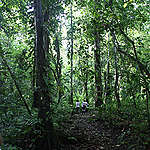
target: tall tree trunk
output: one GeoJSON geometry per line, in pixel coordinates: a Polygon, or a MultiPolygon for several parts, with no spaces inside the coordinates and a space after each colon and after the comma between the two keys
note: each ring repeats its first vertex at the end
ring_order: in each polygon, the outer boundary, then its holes
{"type": "Polygon", "coordinates": [[[118,64],[117,59],[117,53],[116,49],[117,51],[116,43],[116,39],[114,31],[112,30],[111,34],[112,32],[112,37],[114,46],[114,50],[115,64],[115,96],[118,103],[118,109],[121,105],[119,93],[119,83],[118,85],[119,79],[118,69],[118,65],[117,62],[118,64]]]}
{"type": "Polygon", "coordinates": [[[101,106],[103,104],[102,95],[102,89],[103,91],[102,85],[101,70],[101,65],[100,50],[100,37],[98,32],[96,30],[95,32],[95,48],[94,52],[95,62],[95,80],[96,92],[96,96],[95,107],[101,106]]]}
{"type": "Polygon", "coordinates": [[[48,75],[47,71],[48,67],[47,60],[47,55],[49,47],[49,43],[48,32],[47,34],[46,29],[43,28],[44,21],[46,21],[43,14],[42,5],[41,0],[34,0],[35,20],[36,37],[35,50],[35,71],[36,69],[35,80],[36,82],[34,94],[34,101],[35,105],[38,109],[38,116],[42,123],[43,128],[42,133],[43,131],[46,136],[47,140],[45,142],[45,146],[46,144],[49,150],[52,149],[54,142],[53,124],[51,119],[50,110],[51,97],[50,97],[47,83],[46,83],[48,80],[48,75]]]}
{"type": "Polygon", "coordinates": [[[84,88],[85,88],[86,100],[87,104],[89,102],[88,99],[88,50],[86,53],[86,62],[85,75],[84,88]]]}
{"type": "MultiPolygon", "coordinates": [[[[48,30],[47,28],[49,27],[45,25],[43,28],[43,47],[46,55],[47,54],[49,53],[49,46],[50,42],[48,30]]],[[[49,17],[49,13],[48,8],[47,8],[44,13],[43,17],[44,21],[43,23],[48,24],[49,17]]],[[[46,56],[47,58],[47,55],[46,56]]]]}
{"type": "MultiPolygon", "coordinates": [[[[111,95],[110,86],[111,77],[110,74],[110,68],[109,55],[109,48],[110,50],[109,44],[109,40],[108,41],[108,48],[107,61],[107,71],[105,79],[106,77],[105,81],[106,79],[106,84],[105,88],[106,92],[105,95],[106,97],[105,98],[106,100],[104,101],[109,102],[110,100],[110,93],[111,95]]],[[[109,36],[108,38],[109,39],[109,36]]]]}
{"type": "Polygon", "coordinates": [[[43,120],[47,120],[46,119],[50,110],[50,98],[47,84],[46,83],[47,74],[46,69],[47,68],[46,61],[46,49],[43,48],[47,47],[44,45],[44,34],[43,25],[44,21],[42,11],[42,7],[41,0],[36,0],[34,1],[35,9],[35,13],[36,31],[36,39],[35,56],[36,60],[35,64],[36,70],[36,85],[34,93],[34,99],[36,106],[39,110],[39,118],[43,120]]]}
{"type": "Polygon", "coordinates": [[[55,47],[56,47],[57,58],[56,69],[57,75],[57,79],[58,93],[58,103],[60,103],[61,98],[62,94],[61,90],[62,92],[61,87],[61,70],[62,66],[61,68],[61,64],[60,60],[61,62],[60,58],[61,60],[60,53],[60,48],[59,43],[58,36],[56,36],[56,43],[55,47]]]}
{"type": "Polygon", "coordinates": [[[88,72],[86,72],[85,75],[86,76],[85,79],[86,77],[84,84],[85,91],[86,101],[88,104],[88,72]]]}
{"type": "Polygon", "coordinates": [[[70,101],[72,105],[73,103],[73,16],[72,7],[72,3],[71,6],[71,61],[70,59],[71,63],[71,98],[70,101]]]}
{"type": "Polygon", "coordinates": [[[119,82],[118,84],[119,80],[119,75],[118,70],[117,57],[116,48],[114,45],[114,49],[115,61],[115,96],[117,100],[118,104],[118,109],[121,105],[119,93],[119,82]]]}

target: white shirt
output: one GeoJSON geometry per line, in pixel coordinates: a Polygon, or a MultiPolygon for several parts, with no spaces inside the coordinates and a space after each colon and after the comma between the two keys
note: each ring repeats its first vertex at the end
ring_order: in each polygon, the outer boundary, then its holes
{"type": "Polygon", "coordinates": [[[80,107],[80,102],[76,102],[76,108],[79,107],[80,107]]]}
{"type": "Polygon", "coordinates": [[[88,105],[88,103],[86,102],[82,102],[82,107],[85,106],[87,107],[88,105]]]}

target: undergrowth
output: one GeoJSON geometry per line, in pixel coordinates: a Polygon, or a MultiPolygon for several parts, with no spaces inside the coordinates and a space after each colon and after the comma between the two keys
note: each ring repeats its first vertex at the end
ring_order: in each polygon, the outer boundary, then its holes
{"type": "Polygon", "coordinates": [[[118,138],[118,144],[127,144],[129,150],[137,149],[139,150],[144,148],[145,150],[150,144],[150,140],[149,136],[150,132],[148,121],[147,110],[146,112],[146,107],[142,102],[137,105],[135,107],[130,103],[123,103],[122,101],[122,104],[120,108],[118,108],[117,103],[113,101],[112,103],[109,103],[109,105],[103,104],[101,107],[97,108],[98,114],[97,118],[99,118],[109,123],[110,127],[113,128],[120,128],[121,130],[121,134],[118,138]]]}

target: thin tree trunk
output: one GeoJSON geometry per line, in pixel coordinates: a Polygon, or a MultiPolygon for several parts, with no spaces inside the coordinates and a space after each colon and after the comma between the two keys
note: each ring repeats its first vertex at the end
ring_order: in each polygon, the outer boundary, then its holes
{"type": "Polygon", "coordinates": [[[88,72],[86,72],[86,77],[84,87],[85,85],[85,91],[86,97],[86,101],[88,104],[88,72]]]}
{"type": "Polygon", "coordinates": [[[55,47],[56,45],[57,58],[56,69],[57,75],[57,79],[58,93],[58,103],[60,103],[61,98],[62,94],[61,90],[62,92],[61,87],[61,67],[60,58],[61,60],[60,54],[60,50],[58,37],[56,35],[56,43],[55,47]]]}
{"type": "Polygon", "coordinates": [[[148,88],[148,86],[146,86],[146,101],[147,111],[148,119],[147,117],[148,121],[149,127],[150,129],[150,117],[149,104],[150,92],[148,88]]]}
{"type": "MultiPolygon", "coordinates": [[[[150,78],[150,74],[146,67],[139,61],[138,56],[136,50],[135,44],[133,40],[128,37],[122,29],[120,26],[120,31],[125,38],[132,44],[135,57],[135,58],[130,55],[127,55],[134,60],[136,60],[137,63],[139,67],[140,71],[141,72],[144,83],[144,84],[146,91],[146,100],[147,112],[148,118],[149,128],[150,126],[150,119],[149,104],[149,95],[150,91],[149,90],[147,81],[145,77],[145,73],[149,79],[150,78]]],[[[119,51],[121,51],[120,48],[119,49],[118,47],[119,51]]]]}
{"type": "Polygon", "coordinates": [[[136,58],[133,58],[135,57],[131,55],[126,52],[125,52],[121,50],[118,42],[116,38],[117,47],[118,45],[117,50],[118,51],[123,54],[125,55],[137,63],[140,69],[140,71],[142,75],[142,80],[143,78],[145,88],[147,92],[146,91],[147,103],[147,109],[148,117],[149,127],[150,125],[150,120],[149,113],[150,115],[149,110],[149,101],[148,103],[149,95],[150,91],[149,90],[147,80],[145,78],[145,73],[149,79],[150,78],[150,74],[145,65],[143,64],[141,64],[143,63],[139,61],[136,51],[136,47],[135,46],[134,41],[133,41],[125,34],[121,28],[120,29],[121,32],[127,40],[132,44],[134,52],[136,58]]]}
{"type": "Polygon", "coordinates": [[[16,87],[16,89],[17,89],[21,99],[22,99],[27,110],[30,115],[32,115],[31,111],[23,96],[18,84],[15,78],[15,76],[11,70],[8,64],[7,65],[7,61],[3,58],[5,57],[1,56],[2,58],[2,60],[4,64],[7,68],[11,76],[11,77],[13,80],[16,87]]]}
{"type": "MultiPolygon", "coordinates": [[[[85,79],[86,77],[85,82],[85,88],[86,100],[87,104],[89,102],[88,97],[88,69],[86,67],[85,79]]],[[[88,62],[87,61],[87,63],[88,63],[88,62]]]]}
{"type": "MultiPolygon", "coordinates": [[[[136,63],[137,63],[141,71],[142,69],[142,72],[145,72],[149,79],[150,79],[150,74],[145,65],[143,64],[141,63],[143,62],[141,62],[135,58],[133,58],[135,57],[131,55],[126,52],[121,50],[119,46],[117,49],[118,52],[126,56],[132,60],[136,63]]],[[[117,45],[119,45],[118,43],[117,45]]],[[[142,73],[142,74],[143,74],[144,73],[142,73]]]]}
{"type": "Polygon", "coordinates": [[[72,105],[73,103],[73,16],[72,7],[72,3],[71,6],[71,61],[70,59],[71,63],[71,98],[70,101],[72,105]]]}
{"type": "Polygon", "coordinates": [[[96,96],[95,107],[101,106],[103,104],[102,95],[102,90],[103,90],[102,86],[102,82],[101,75],[102,77],[101,72],[101,67],[100,52],[100,39],[99,34],[96,30],[95,35],[95,48],[94,52],[95,62],[95,80],[96,92],[96,96]]]}
{"type": "Polygon", "coordinates": [[[112,32],[111,30],[114,47],[114,51],[115,63],[115,96],[118,103],[118,109],[121,105],[119,93],[119,83],[118,85],[119,80],[118,67],[117,55],[117,51],[115,50],[117,50],[116,45],[116,38],[113,30],[112,32]]]}
{"type": "MultiPolygon", "coordinates": [[[[105,96],[107,96],[105,98],[107,103],[108,102],[110,101],[110,93],[111,95],[110,90],[110,79],[111,81],[110,76],[110,67],[109,56],[109,52],[110,46],[109,48],[109,43],[108,44],[108,48],[107,61],[107,71],[105,79],[106,77],[105,81],[106,79],[106,89],[105,87],[106,92],[105,96]]],[[[109,37],[107,38],[109,39],[109,37]]],[[[109,40],[107,41],[109,42],[109,40]]]]}
{"type": "MultiPolygon", "coordinates": [[[[146,66],[145,66],[139,61],[138,56],[136,50],[135,44],[133,40],[128,37],[122,29],[120,26],[120,31],[125,38],[132,44],[135,57],[135,58],[131,56],[130,58],[131,58],[135,61],[136,61],[140,69],[142,74],[144,75],[144,71],[145,73],[150,79],[150,74],[149,70],[147,70],[146,66]]],[[[129,54],[128,56],[130,56],[129,54]]],[[[120,51],[120,48],[119,49],[120,51]]]]}

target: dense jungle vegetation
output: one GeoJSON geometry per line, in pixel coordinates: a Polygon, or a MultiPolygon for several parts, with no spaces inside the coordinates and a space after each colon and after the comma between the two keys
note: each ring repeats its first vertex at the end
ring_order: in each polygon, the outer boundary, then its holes
{"type": "Polygon", "coordinates": [[[149,0],[46,0],[0,0],[0,132],[3,138],[2,150],[103,150],[150,150],[150,110],[149,106],[150,94],[150,14],[149,10],[150,6],[149,0]],[[79,111],[76,110],[76,103],[78,100],[80,104],[84,101],[88,102],[88,107],[87,111],[83,113],[81,106],[79,111]]]}

